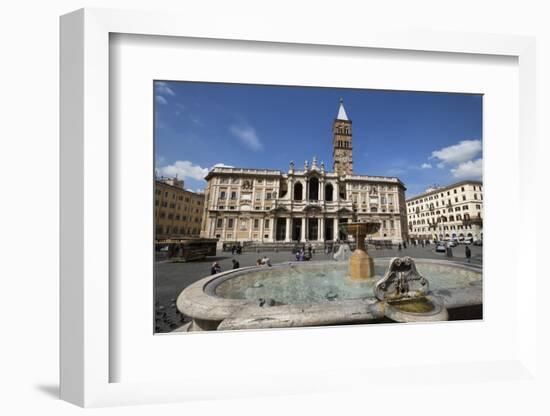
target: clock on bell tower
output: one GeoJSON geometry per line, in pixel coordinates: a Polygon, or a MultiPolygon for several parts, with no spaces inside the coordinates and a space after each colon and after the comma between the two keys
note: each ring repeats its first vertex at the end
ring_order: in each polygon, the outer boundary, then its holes
{"type": "Polygon", "coordinates": [[[339,175],[351,175],[353,172],[352,145],[352,122],[348,118],[343,103],[343,99],[340,99],[339,109],[338,114],[333,123],[333,171],[339,175]]]}

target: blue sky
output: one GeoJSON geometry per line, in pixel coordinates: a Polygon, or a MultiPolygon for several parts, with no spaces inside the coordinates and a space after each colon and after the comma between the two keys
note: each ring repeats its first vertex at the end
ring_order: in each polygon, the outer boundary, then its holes
{"type": "Polygon", "coordinates": [[[482,161],[482,95],[322,88],[286,87],[273,86],[155,81],[155,167],[159,175],[183,177],[187,189],[200,190],[205,186],[204,175],[216,164],[250,168],[266,168],[287,170],[289,161],[294,160],[297,167],[302,167],[305,159],[311,162],[314,155],[332,171],[332,123],[338,111],[339,99],[343,98],[346,111],[353,124],[353,144],[354,172],[358,174],[396,176],[407,186],[407,197],[420,193],[433,184],[445,185],[464,179],[481,179],[482,161]]]}

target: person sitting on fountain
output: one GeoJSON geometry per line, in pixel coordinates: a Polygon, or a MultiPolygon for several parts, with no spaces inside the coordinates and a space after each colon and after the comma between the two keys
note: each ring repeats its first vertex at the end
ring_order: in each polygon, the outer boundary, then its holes
{"type": "Polygon", "coordinates": [[[211,275],[213,275],[221,272],[222,271],[220,265],[216,262],[215,261],[212,265],[211,270],[211,275]]]}
{"type": "Polygon", "coordinates": [[[268,267],[272,267],[271,261],[268,257],[264,255],[264,256],[261,260],[261,264],[263,265],[267,265],[268,267]]]}

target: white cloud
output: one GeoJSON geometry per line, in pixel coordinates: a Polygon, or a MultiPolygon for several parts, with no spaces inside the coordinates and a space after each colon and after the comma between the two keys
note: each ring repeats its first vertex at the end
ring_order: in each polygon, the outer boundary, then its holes
{"type": "Polygon", "coordinates": [[[157,81],[156,83],[155,81],[155,87],[157,94],[162,94],[166,95],[175,96],[176,95],[174,91],[164,82],[157,81]]]}
{"type": "Polygon", "coordinates": [[[229,129],[232,135],[236,137],[244,145],[254,151],[258,151],[263,149],[263,145],[258,137],[254,128],[248,125],[244,126],[240,126],[232,125],[229,129]]]}
{"type": "Polygon", "coordinates": [[[444,163],[437,163],[437,168],[442,169],[445,167],[444,163]]]}
{"type": "Polygon", "coordinates": [[[166,99],[162,96],[161,95],[157,95],[156,94],[155,99],[158,104],[166,105],[167,103],[166,99]]]}
{"type": "Polygon", "coordinates": [[[231,168],[235,167],[231,165],[227,165],[223,163],[216,163],[218,164],[214,164],[211,169],[212,169],[216,167],[225,167],[231,168]]]}
{"type": "Polygon", "coordinates": [[[441,165],[457,165],[471,160],[482,151],[482,145],[480,140],[463,140],[457,144],[440,149],[432,152],[431,158],[435,158],[439,160],[441,165]]]}
{"type": "Polygon", "coordinates": [[[456,167],[450,170],[455,178],[462,179],[468,178],[469,179],[480,179],[482,175],[482,158],[476,160],[472,160],[465,162],[461,163],[456,167]]]}
{"type": "Polygon", "coordinates": [[[158,173],[163,176],[170,177],[174,177],[176,176],[181,179],[189,178],[197,180],[203,180],[208,173],[209,169],[196,165],[189,161],[181,161],[179,160],[173,163],[173,164],[158,168],[158,173]]]}
{"type": "Polygon", "coordinates": [[[389,168],[391,169],[387,169],[386,172],[387,175],[398,175],[406,173],[406,170],[401,168],[389,168]]]}
{"type": "Polygon", "coordinates": [[[421,165],[421,169],[431,169],[432,167],[432,165],[428,163],[424,163],[421,165]]]}

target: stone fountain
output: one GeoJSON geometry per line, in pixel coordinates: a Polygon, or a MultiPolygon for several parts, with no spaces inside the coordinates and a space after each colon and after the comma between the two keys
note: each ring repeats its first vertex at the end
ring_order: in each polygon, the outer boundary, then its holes
{"type": "Polygon", "coordinates": [[[349,256],[349,246],[342,244],[341,249],[347,253],[344,261],[317,261],[281,263],[268,267],[253,266],[229,271],[200,279],[182,291],[177,300],[178,310],[193,319],[191,323],[179,331],[200,331],[296,327],[347,324],[355,323],[360,324],[392,321],[401,322],[443,321],[449,319],[449,310],[469,308],[479,311],[482,304],[482,276],[480,267],[447,261],[401,257],[372,259],[365,250],[365,237],[378,231],[380,225],[376,223],[350,223],[345,225],[346,230],[356,238],[357,249],[349,256]]]}
{"type": "Polygon", "coordinates": [[[351,223],[345,223],[340,225],[343,232],[349,235],[353,235],[356,242],[356,247],[351,256],[349,262],[349,277],[353,280],[360,281],[358,280],[372,279],[374,276],[374,260],[368,255],[365,243],[365,239],[368,235],[372,235],[379,231],[381,224],[378,222],[353,222],[351,223]]]}

